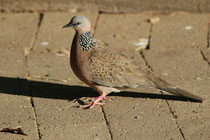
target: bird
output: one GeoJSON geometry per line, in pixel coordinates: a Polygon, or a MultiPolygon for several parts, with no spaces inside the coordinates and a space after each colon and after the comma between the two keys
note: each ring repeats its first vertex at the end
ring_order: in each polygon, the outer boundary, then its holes
{"type": "Polygon", "coordinates": [[[63,26],[63,28],[71,27],[75,30],[75,34],[71,45],[70,60],[70,64],[72,69],[74,73],[80,80],[99,93],[99,96],[93,99],[90,103],[83,106],[85,108],[93,108],[96,104],[102,105],[101,100],[106,99],[108,94],[112,92],[116,93],[122,91],[126,89],[145,87],[150,87],[159,89],[163,91],[183,97],[198,102],[202,102],[202,98],[196,95],[192,94],[187,91],[181,89],[167,82],[160,78],[149,68],[143,68],[141,64],[133,59],[125,55],[121,52],[105,46],[104,43],[99,40],[95,39],[91,33],[91,24],[88,18],[81,15],[77,15],[72,17],[69,23],[63,26]]]}

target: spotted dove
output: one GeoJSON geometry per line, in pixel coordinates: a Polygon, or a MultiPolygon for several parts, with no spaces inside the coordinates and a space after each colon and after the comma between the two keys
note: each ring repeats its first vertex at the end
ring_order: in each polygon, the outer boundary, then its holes
{"type": "Polygon", "coordinates": [[[101,95],[94,99],[91,103],[84,107],[93,107],[97,104],[101,104],[100,100],[105,99],[108,94],[112,92],[119,92],[124,89],[128,88],[149,87],[153,87],[164,91],[190,99],[195,101],[202,102],[202,98],[192,94],[175,86],[172,85],[158,77],[149,69],[143,69],[141,64],[126,56],[120,52],[104,46],[102,42],[94,39],[91,33],[91,26],[90,22],[86,17],[82,16],[74,16],[69,23],[63,26],[63,28],[71,27],[75,29],[76,32],[74,36],[71,48],[70,60],[70,64],[72,69],[74,73],[79,79],[92,88],[97,91],[101,95]]]}

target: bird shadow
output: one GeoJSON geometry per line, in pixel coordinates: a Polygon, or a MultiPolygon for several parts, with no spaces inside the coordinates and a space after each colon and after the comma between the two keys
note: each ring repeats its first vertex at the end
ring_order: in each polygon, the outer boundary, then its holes
{"type": "MultiPolygon", "coordinates": [[[[26,96],[36,97],[40,98],[59,99],[67,100],[71,101],[75,99],[78,99],[82,97],[94,97],[98,96],[97,92],[94,91],[90,88],[81,86],[77,86],[67,85],[55,83],[48,82],[44,82],[29,80],[21,78],[0,77],[0,94],[4,93],[5,94],[17,95],[26,96]]],[[[125,92],[115,93],[111,93],[110,96],[116,96],[127,97],[140,98],[161,99],[170,100],[185,101],[189,101],[189,99],[182,98],[182,97],[170,95],[166,95],[151,93],[134,92],[130,92],[124,91],[125,92]]],[[[81,100],[80,104],[84,104],[81,100]]]]}

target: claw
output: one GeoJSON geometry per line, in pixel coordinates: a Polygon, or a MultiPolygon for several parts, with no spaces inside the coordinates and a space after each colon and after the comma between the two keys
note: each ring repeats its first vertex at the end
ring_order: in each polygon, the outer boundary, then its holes
{"type": "Polygon", "coordinates": [[[103,105],[104,103],[99,102],[104,99],[108,99],[107,98],[105,95],[101,95],[95,98],[88,98],[94,100],[89,104],[80,106],[83,108],[92,108],[96,105],[103,105]]]}
{"type": "Polygon", "coordinates": [[[92,108],[96,105],[103,105],[105,103],[97,102],[97,103],[93,101],[94,102],[90,102],[92,103],[85,105],[80,106],[85,109],[88,108],[92,108]]]}

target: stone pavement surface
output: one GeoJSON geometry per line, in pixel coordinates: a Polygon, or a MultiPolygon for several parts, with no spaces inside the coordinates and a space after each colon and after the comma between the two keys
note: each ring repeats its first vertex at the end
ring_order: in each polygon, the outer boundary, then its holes
{"type": "Polygon", "coordinates": [[[140,140],[166,139],[185,140],[210,139],[210,76],[209,15],[201,14],[183,14],[175,13],[168,15],[155,15],[142,13],[136,14],[108,14],[95,11],[90,12],[84,11],[78,13],[69,12],[19,13],[0,13],[0,20],[0,91],[0,129],[3,128],[21,126],[27,136],[23,135],[0,132],[0,139],[5,140],[24,140],[60,140],[73,139],[114,140],[123,139],[140,140]],[[182,98],[165,93],[161,93],[159,90],[142,88],[137,90],[127,91],[110,95],[110,100],[104,101],[105,105],[86,110],[77,107],[78,105],[86,101],[86,97],[98,95],[76,78],[72,72],[69,65],[69,53],[72,39],[74,34],[73,30],[63,30],[62,26],[68,22],[70,18],[77,14],[82,14],[87,16],[91,20],[94,37],[101,40],[108,46],[123,52],[129,56],[152,68],[152,70],[165,80],[172,83],[205,99],[203,103],[190,102],[182,98]],[[148,19],[152,19],[159,16],[159,22],[148,22],[148,19]],[[140,47],[147,45],[145,49],[139,52],[140,47]]]}

